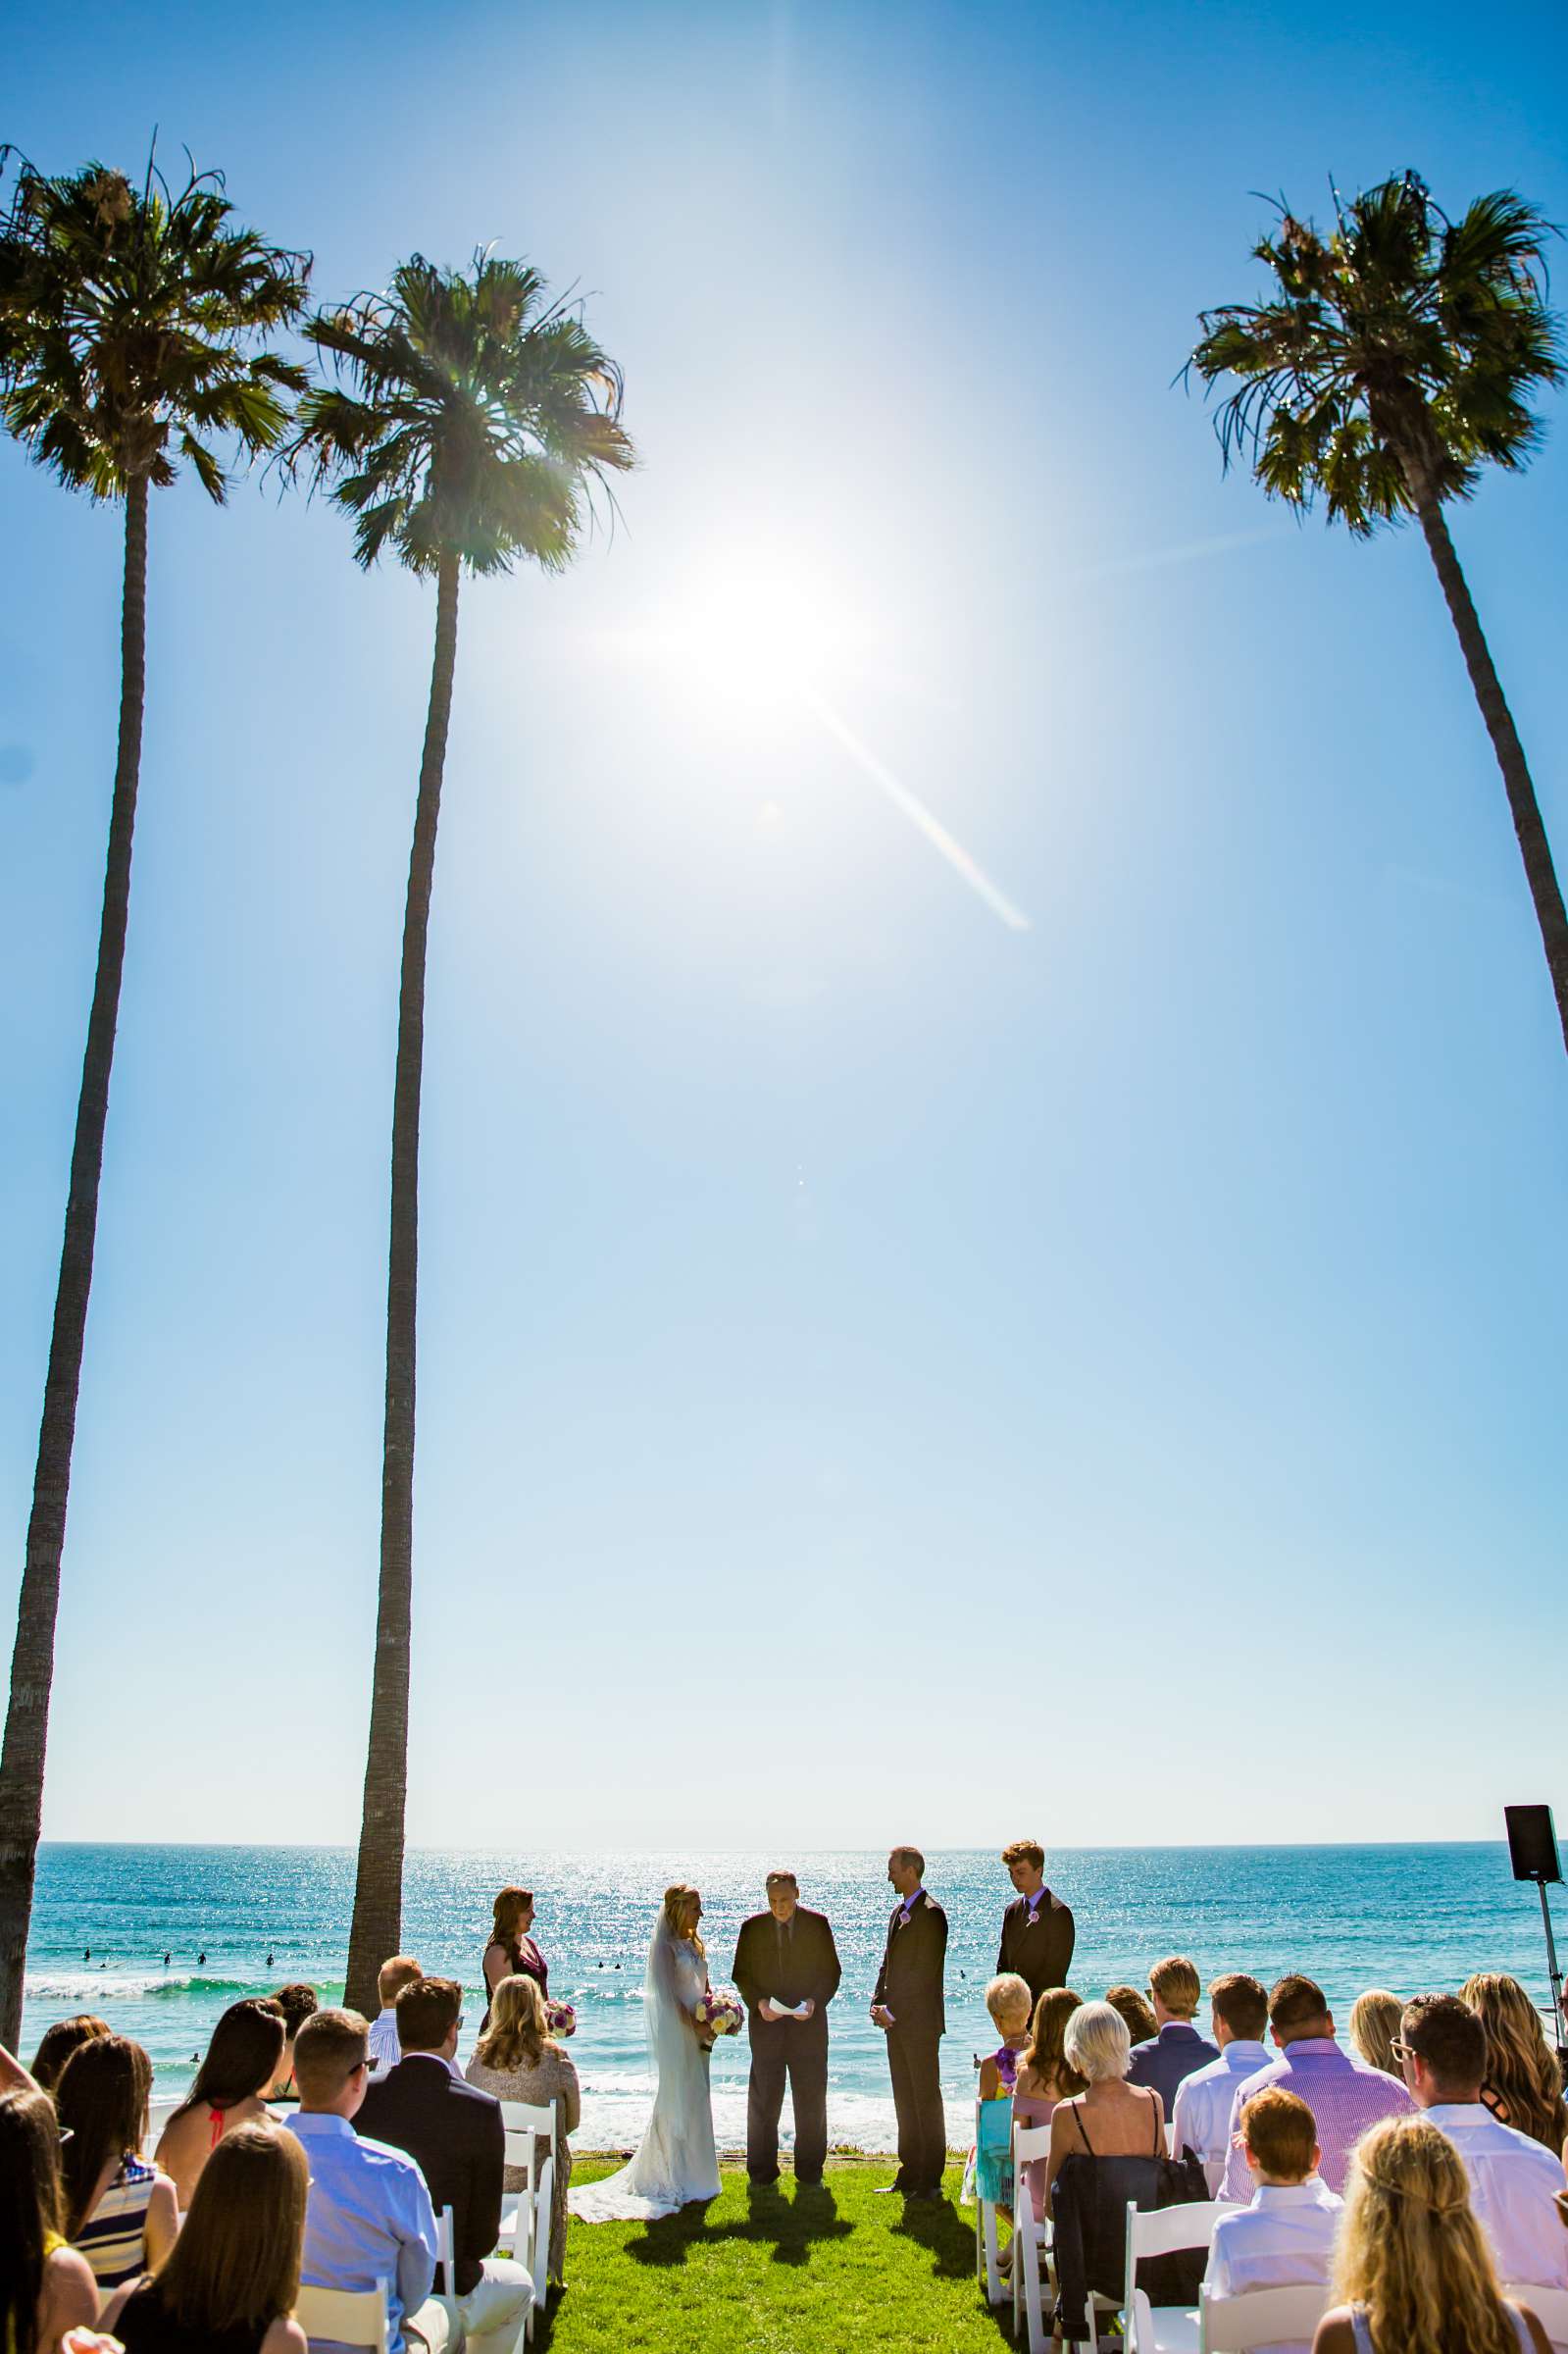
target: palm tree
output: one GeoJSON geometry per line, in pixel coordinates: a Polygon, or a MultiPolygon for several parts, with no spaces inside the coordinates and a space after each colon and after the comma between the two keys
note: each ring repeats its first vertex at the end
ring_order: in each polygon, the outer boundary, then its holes
{"type": "Polygon", "coordinates": [[[16,2042],[41,1810],[59,1587],[127,914],[143,714],[149,488],[172,486],[185,461],[213,501],[224,502],[228,477],[213,442],[231,437],[245,456],[279,440],[304,371],[254,343],[300,313],[310,263],[233,226],[220,176],[192,174],[177,198],[150,163],[141,189],[96,163],[65,178],[45,178],[23,164],[0,234],[0,416],[9,430],[67,486],[126,507],[118,748],[96,973],[88,1024],[0,1771],[0,2042],[16,2042]]]}
{"type": "Polygon", "coordinates": [[[1444,503],[1473,495],[1486,462],[1521,469],[1542,438],[1532,396],[1564,378],[1558,324],[1546,306],[1544,250],[1552,230],[1538,210],[1509,190],[1477,198],[1457,223],[1446,220],[1418,177],[1406,172],[1337,207],[1336,227],[1327,237],[1281,206],[1279,230],[1253,248],[1278,281],[1267,302],[1224,306],[1200,315],[1202,333],[1189,361],[1210,387],[1222,379],[1239,379],[1216,417],[1225,462],[1244,450],[1266,491],[1306,511],[1321,493],[1329,516],[1361,537],[1413,511],[1420,522],[1500,768],[1568,1047],[1568,918],[1527,762],[1447,528],[1444,503]]]}
{"type": "Polygon", "coordinates": [[[307,394],[289,460],[355,517],[354,557],[366,569],[388,547],[414,573],[436,583],[434,649],[405,907],[393,1104],[379,1584],[371,1714],[345,2000],[373,2011],[378,1968],[400,1944],[409,1708],[415,1417],[418,1165],[427,947],[436,835],[455,665],[460,576],[507,573],[519,556],[557,572],[570,561],[596,489],[634,459],[620,422],[621,375],[572,311],[548,304],[543,281],[527,265],[480,254],[468,274],[444,271],[417,255],[395,271],[389,290],[311,321],[305,332],[334,362],[338,382],[307,394]]]}

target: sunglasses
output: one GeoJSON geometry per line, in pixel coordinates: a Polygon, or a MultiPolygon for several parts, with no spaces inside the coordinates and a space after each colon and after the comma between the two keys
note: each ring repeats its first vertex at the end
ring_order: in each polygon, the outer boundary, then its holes
{"type": "Polygon", "coordinates": [[[1392,2057],[1402,2063],[1407,2059],[1414,2060],[1421,2057],[1415,2046],[1399,2038],[1391,2038],[1390,2047],[1392,2057]]]}

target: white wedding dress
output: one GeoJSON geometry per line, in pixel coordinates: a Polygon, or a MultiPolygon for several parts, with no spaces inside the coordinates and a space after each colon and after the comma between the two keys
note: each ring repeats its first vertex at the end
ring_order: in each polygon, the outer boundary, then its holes
{"type": "Polygon", "coordinates": [[[687,2204],[716,2198],[720,2185],[711,2105],[708,2053],[699,2042],[690,2016],[708,1981],[705,1960],[692,1941],[674,1936],[661,1911],[651,1941],[645,1984],[645,2021],[657,2082],[652,2116],[630,2164],[613,2175],[571,2192],[569,2210],[582,2222],[649,2220],[673,2214],[687,2204]]]}

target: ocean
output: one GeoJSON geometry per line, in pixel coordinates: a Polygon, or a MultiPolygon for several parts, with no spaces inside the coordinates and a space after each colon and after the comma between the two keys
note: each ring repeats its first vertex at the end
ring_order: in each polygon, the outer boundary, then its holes
{"type": "MultiPolygon", "coordinates": [[[[1372,1985],[1401,1993],[1455,1988],[1478,1968],[1512,1970],[1546,2008],[1544,1951],[1536,1889],[1512,1881],[1503,1844],[1431,1846],[1052,1850],[1046,1877],[1078,1917],[1072,1983],[1086,1999],[1122,1980],[1143,1986],[1150,1964],[1172,1951],[1190,1954],[1204,1978],[1238,1968],[1268,1981],[1293,1968],[1320,1979],[1344,2025],[1353,1996],[1372,1985]]],[[[552,1992],[579,2011],[573,2050],[584,2095],[579,2148],[629,2146],[639,2134],[652,2098],[642,2024],[642,1979],[649,1935],[664,1885],[682,1878],[701,1887],[712,1981],[727,1984],[739,1920],[762,1906],[763,1871],[781,1860],[797,1869],[803,1902],[831,1916],[844,1978],[831,2015],[830,2134],[836,2144],[877,2151],[891,2147],[893,2121],[883,2039],[866,2015],[891,1903],[882,1853],[737,1854],[418,1851],[406,1861],[403,1946],[431,1970],[459,1977],[469,1990],[461,2056],[468,2056],[483,2006],[481,1963],[494,1891],[509,1880],[532,1887],[552,1992]]],[[[89,2009],[150,2050],[159,2103],[182,2092],[218,2014],[234,1999],[304,1979],[329,2003],[340,1999],[355,1862],[349,1849],[46,1844],[41,1851],[27,1965],[23,2058],[52,2019],[89,2009]]],[[[953,2141],[968,2138],[977,2056],[995,2047],[982,1996],[995,1962],[1000,1914],[1012,1891],[993,1853],[931,1854],[925,1883],[946,1910],[950,1931],[943,2080],[953,2141]]],[[[745,2038],[719,2044],[713,2062],[716,2124],[722,2148],[744,2144],[745,2038]]]]}

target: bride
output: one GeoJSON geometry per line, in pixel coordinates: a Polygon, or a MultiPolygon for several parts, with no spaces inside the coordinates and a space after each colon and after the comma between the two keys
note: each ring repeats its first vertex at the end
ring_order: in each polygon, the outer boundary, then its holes
{"type": "Polygon", "coordinates": [[[709,2059],[713,2036],[694,2017],[695,2007],[709,1985],[705,1947],[697,1930],[703,1907],[697,1889],[679,1882],[667,1889],[654,1926],[645,1978],[645,2022],[657,2081],[651,2119],[628,2166],[612,2176],[572,2192],[570,2210],[584,2222],[654,2219],[716,2197],[720,2188],[709,2086],[709,2059]]]}

